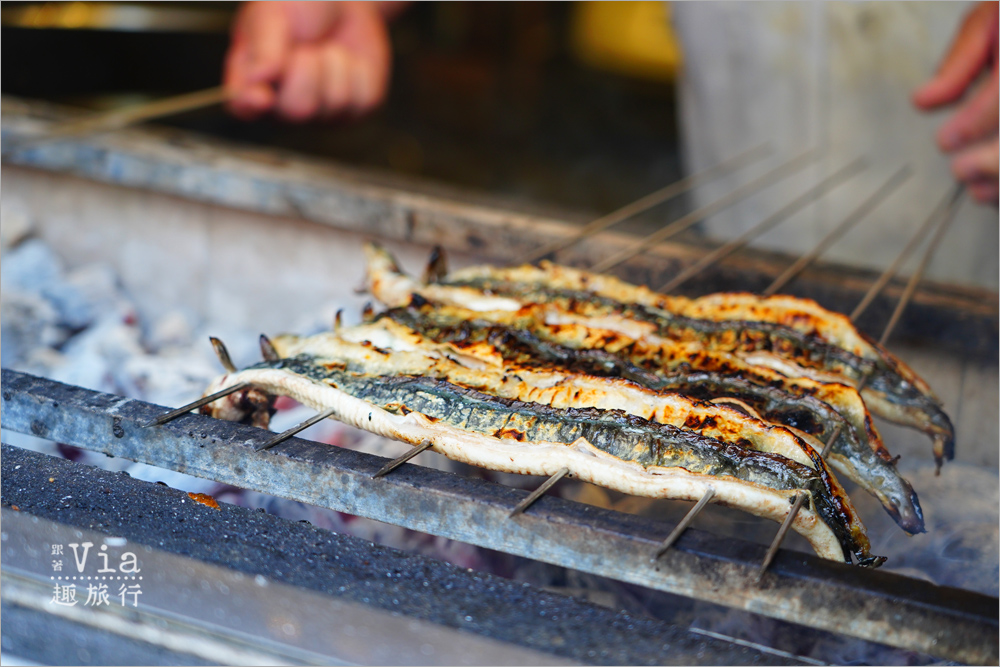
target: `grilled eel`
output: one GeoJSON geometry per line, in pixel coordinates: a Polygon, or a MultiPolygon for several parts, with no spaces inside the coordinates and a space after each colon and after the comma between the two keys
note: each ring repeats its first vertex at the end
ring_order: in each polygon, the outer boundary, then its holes
{"type": "Polygon", "coordinates": [[[538,403],[499,397],[434,377],[392,373],[368,372],[363,355],[334,360],[304,354],[264,362],[218,378],[207,391],[211,393],[243,381],[252,385],[201,409],[212,416],[262,423],[269,417],[274,394],[289,396],[318,410],[335,409],[334,417],[350,425],[415,445],[428,440],[437,452],[455,460],[502,472],[549,476],[564,467],[580,479],[626,493],[657,498],[696,500],[712,487],[717,502],[777,521],[784,520],[797,493],[808,493],[808,500],[792,525],[823,558],[851,562],[852,554],[860,565],[877,566],[885,560],[870,553],[866,533],[846,495],[828,472],[771,452],[763,452],[629,414],[621,410],[592,408],[556,408],[538,403]]]}
{"type": "MultiPolygon", "coordinates": [[[[789,377],[805,377],[822,382],[836,382],[857,386],[866,381],[862,394],[873,412],[894,422],[918,428],[932,437],[936,465],[954,457],[954,428],[925,383],[889,353],[863,339],[848,322],[837,322],[835,318],[811,317],[813,331],[808,334],[785,323],[798,319],[791,311],[774,306],[770,311],[781,312],[781,323],[754,321],[721,317],[715,321],[675,314],[659,306],[670,306],[669,296],[655,302],[655,294],[613,279],[559,267],[561,279],[545,281],[545,276],[553,272],[529,267],[508,270],[470,269],[450,283],[422,285],[402,274],[392,257],[378,246],[366,245],[370,285],[380,300],[390,306],[404,305],[414,291],[429,300],[462,306],[474,310],[516,311],[528,303],[549,305],[547,319],[552,323],[590,322],[637,339],[650,337],[702,344],[706,349],[733,353],[754,366],[769,368],[789,377]],[[616,297],[631,296],[660,305],[621,301],[590,291],[595,284],[616,297]],[[541,283],[514,282],[482,276],[490,271],[506,277],[537,277],[541,283]],[[851,350],[826,341],[819,336],[819,330],[836,333],[836,340],[850,344],[851,350]]],[[[704,304],[690,310],[704,314],[719,312],[766,315],[769,308],[750,309],[746,297],[736,298],[734,309],[723,309],[717,303],[728,295],[714,295],[715,311],[704,304]]],[[[815,305],[801,308],[799,314],[821,310],[815,305]]]]}
{"type": "MultiPolygon", "coordinates": [[[[412,304],[408,307],[391,309],[379,315],[375,323],[388,319],[407,329],[413,350],[426,345],[427,340],[448,344],[459,358],[472,355],[494,366],[505,364],[536,370],[568,372],[580,377],[622,378],[657,393],[672,392],[707,401],[727,396],[749,406],[764,421],[786,426],[818,452],[836,429],[840,431],[828,456],[831,465],[876,497],[901,528],[911,534],[924,532],[924,522],[919,500],[909,483],[897,472],[894,461],[873,428],[859,396],[853,389],[840,385],[823,385],[807,380],[793,380],[771,373],[784,384],[755,384],[746,377],[757,373],[756,369],[721,368],[711,371],[689,371],[680,367],[689,357],[682,355],[682,364],[674,364],[671,371],[659,358],[641,368],[630,359],[639,360],[637,349],[612,351],[559,344],[553,338],[567,340],[523,319],[520,327],[504,326],[462,310],[453,315],[454,308],[412,304]],[[849,421],[822,399],[831,397],[841,404],[852,400],[849,421]]],[[[397,332],[396,339],[406,337],[397,332]]]]}
{"type": "Polygon", "coordinates": [[[921,391],[933,397],[930,387],[908,366],[855,328],[847,316],[826,310],[813,300],[783,295],[764,297],[750,293],[714,293],[694,299],[657,293],[643,286],[633,285],[609,275],[592,273],[543,261],[538,267],[529,265],[507,268],[486,266],[472,267],[455,272],[446,277],[442,268],[435,279],[449,284],[475,286],[481,289],[493,282],[543,285],[549,288],[588,292],[623,303],[635,303],[663,310],[673,314],[697,319],[766,322],[782,325],[822,340],[866,359],[881,360],[898,371],[901,376],[921,391]]]}

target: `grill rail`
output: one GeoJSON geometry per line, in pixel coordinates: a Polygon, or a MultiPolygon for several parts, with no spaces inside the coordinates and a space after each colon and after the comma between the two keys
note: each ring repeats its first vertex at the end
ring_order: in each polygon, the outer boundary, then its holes
{"type": "Polygon", "coordinates": [[[266,453],[253,450],[273,436],[269,431],[190,414],[158,428],[140,427],[161,414],[164,409],[141,401],[79,388],[5,369],[2,373],[2,419],[4,428],[70,444],[74,446],[230,484],[647,587],[756,613],[807,626],[971,664],[990,664],[999,662],[997,598],[876,571],[871,571],[792,552],[782,551],[759,585],[755,581],[764,546],[689,530],[654,567],[649,559],[672,525],[546,496],[514,522],[507,516],[526,492],[417,466],[405,466],[386,478],[371,479],[386,459],[292,437],[266,453]]]}

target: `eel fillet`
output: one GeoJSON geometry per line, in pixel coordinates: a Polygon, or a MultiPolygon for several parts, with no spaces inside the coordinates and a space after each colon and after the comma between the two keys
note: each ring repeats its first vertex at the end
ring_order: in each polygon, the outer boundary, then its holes
{"type": "MultiPolygon", "coordinates": [[[[684,395],[705,401],[729,396],[766,421],[789,427],[818,452],[836,429],[840,431],[828,456],[831,465],[876,497],[901,528],[912,534],[923,532],[924,523],[919,501],[912,487],[896,470],[894,461],[883,445],[856,391],[843,385],[823,385],[807,380],[792,380],[775,373],[779,386],[753,384],[736,375],[713,372],[682,372],[667,374],[654,368],[651,372],[605,350],[575,349],[540,339],[531,331],[479,320],[467,310],[448,318],[451,307],[435,308],[428,306],[390,309],[378,317],[376,324],[391,323],[395,329],[392,336],[379,335],[377,330],[367,329],[365,334],[374,344],[391,348],[426,349],[429,341],[447,345],[449,357],[460,360],[472,356],[496,368],[517,368],[554,377],[572,377],[570,385],[614,387],[626,391],[641,386],[647,401],[655,405],[657,395],[684,395]],[[846,420],[825,401],[832,398],[843,404],[853,397],[853,404],[848,403],[852,417],[846,420]],[[612,384],[608,378],[626,378],[625,384],[612,384]],[[866,440],[858,438],[858,428],[866,440]]],[[[517,370],[518,376],[527,377],[524,371],[517,370]]],[[[631,411],[645,417],[643,411],[631,411]]]]}
{"type": "MultiPolygon", "coordinates": [[[[806,538],[822,558],[850,561],[852,553],[861,565],[879,565],[884,559],[870,555],[867,537],[846,496],[827,483],[819,471],[782,456],[724,443],[697,433],[646,420],[620,411],[589,408],[559,409],[535,403],[505,399],[429,377],[352,373],[344,363],[304,355],[266,362],[219,378],[207,389],[207,394],[246,381],[258,395],[286,395],[318,410],[333,409],[338,420],[368,431],[415,445],[428,440],[436,451],[452,459],[502,472],[549,476],[565,466],[577,478],[626,493],[656,498],[697,500],[711,487],[720,503],[777,521],[784,519],[796,494],[808,492],[808,500],[792,527],[806,538]]],[[[270,411],[270,401],[251,402],[242,390],[203,408],[208,415],[261,422],[270,411]]]]}
{"type": "Polygon", "coordinates": [[[718,306],[728,295],[713,295],[711,309],[708,300],[690,312],[720,315],[718,320],[695,319],[686,315],[676,316],[661,306],[684,309],[681,297],[665,297],[611,278],[560,267],[503,269],[477,268],[455,274],[466,283],[421,284],[404,275],[392,257],[378,246],[366,245],[369,285],[378,298],[391,307],[405,305],[414,293],[434,302],[450,304],[478,311],[517,311],[529,304],[554,306],[547,317],[555,322],[586,321],[637,339],[652,337],[659,339],[681,337],[685,342],[700,343],[715,351],[733,352],[753,366],[767,368],[792,377],[806,377],[818,381],[858,385],[864,377],[870,378],[861,393],[872,411],[894,422],[920,429],[932,438],[936,463],[954,458],[954,428],[925,382],[887,352],[864,338],[843,316],[819,317],[820,306],[803,301],[796,319],[791,308],[778,307],[795,299],[776,300],[769,307],[748,305],[748,295],[734,295],[735,307],[726,311],[718,306]],[[758,317],[770,315],[780,323],[736,319],[751,312],[758,317]],[[536,279],[542,283],[513,283],[485,277],[536,279]],[[789,326],[811,312],[808,326],[789,326]],[[834,338],[832,342],[820,338],[821,331],[834,338]],[[612,297],[637,299],[631,302],[621,302],[612,297]]]}

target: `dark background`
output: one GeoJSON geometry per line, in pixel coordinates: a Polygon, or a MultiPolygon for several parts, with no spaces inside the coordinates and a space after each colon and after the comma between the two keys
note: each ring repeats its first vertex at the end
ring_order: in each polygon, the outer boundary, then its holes
{"type": "MultiPolygon", "coordinates": [[[[348,163],[448,183],[535,205],[593,215],[607,212],[681,177],[673,85],[643,80],[593,69],[575,59],[568,48],[572,3],[414,3],[390,26],[395,59],[388,103],[373,115],[355,122],[291,125],[266,119],[244,124],[216,108],[158,121],[241,142],[274,146],[348,163]]],[[[22,28],[5,19],[2,31],[2,93],[96,109],[219,85],[228,35],[219,29],[203,32],[130,32],[114,30],[22,28]]],[[[634,226],[661,223],[678,213],[684,201],[657,208],[634,226]]],[[[226,3],[182,3],[186,9],[233,13],[238,5],[226,3]]],[[[4,3],[5,10],[29,3],[4,3]]]]}

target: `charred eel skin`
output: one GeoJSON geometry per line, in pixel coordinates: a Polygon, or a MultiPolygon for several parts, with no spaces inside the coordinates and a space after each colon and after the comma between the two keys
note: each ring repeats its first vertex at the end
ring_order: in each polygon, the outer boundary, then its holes
{"type": "Polygon", "coordinates": [[[673,340],[701,342],[713,348],[737,353],[770,352],[804,367],[843,376],[856,386],[867,376],[864,394],[873,399],[880,414],[895,422],[912,425],[916,422],[935,440],[934,454],[939,467],[943,459],[952,460],[954,456],[954,427],[938,401],[904,378],[888,360],[888,353],[876,360],[863,358],[819,338],[779,324],[757,321],[696,319],[642,304],[625,303],[589,292],[481,278],[454,281],[442,280],[440,285],[477,289],[493,295],[512,298],[525,303],[545,303],[575,314],[592,317],[611,314],[652,325],[659,336],[673,340]],[[905,420],[898,417],[897,410],[904,410],[921,416],[905,420]]]}
{"type": "Polygon", "coordinates": [[[867,537],[850,529],[857,520],[842,499],[830,495],[828,475],[782,456],[724,443],[697,433],[614,410],[591,408],[556,409],[545,405],[497,397],[441,380],[420,376],[367,375],[348,371],[344,364],[304,355],[257,364],[246,370],[277,369],[328,384],[349,395],[398,415],[416,412],[459,429],[520,442],[555,442],[569,444],[583,438],[595,447],[621,460],[637,463],[644,467],[679,467],[696,474],[714,477],[726,476],[747,483],[780,490],[801,490],[809,492],[810,506],[835,535],[843,551],[845,562],[851,562],[851,554],[864,566],[879,566],[885,559],[870,555],[867,537]]]}
{"type": "Polygon", "coordinates": [[[861,441],[853,426],[833,408],[813,396],[791,394],[778,388],[758,385],[740,376],[706,372],[665,372],[661,369],[640,367],[627,358],[601,350],[571,348],[544,340],[531,331],[506,326],[483,320],[458,320],[444,316],[420,297],[416,297],[411,306],[391,309],[377,316],[376,320],[386,318],[405,326],[434,341],[448,343],[460,348],[488,342],[507,362],[528,367],[555,368],[571,372],[604,377],[621,377],[653,390],[674,392],[705,400],[726,396],[739,399],[752,407],[767,421],[791,426],[825,441],[839,427],[840,431],[831,453],[832,463],[875,496],[898,525],[910,534],[924,532],[924,519],[917,495],[910,484],[897,472],[892,462],[861,441]]]}

